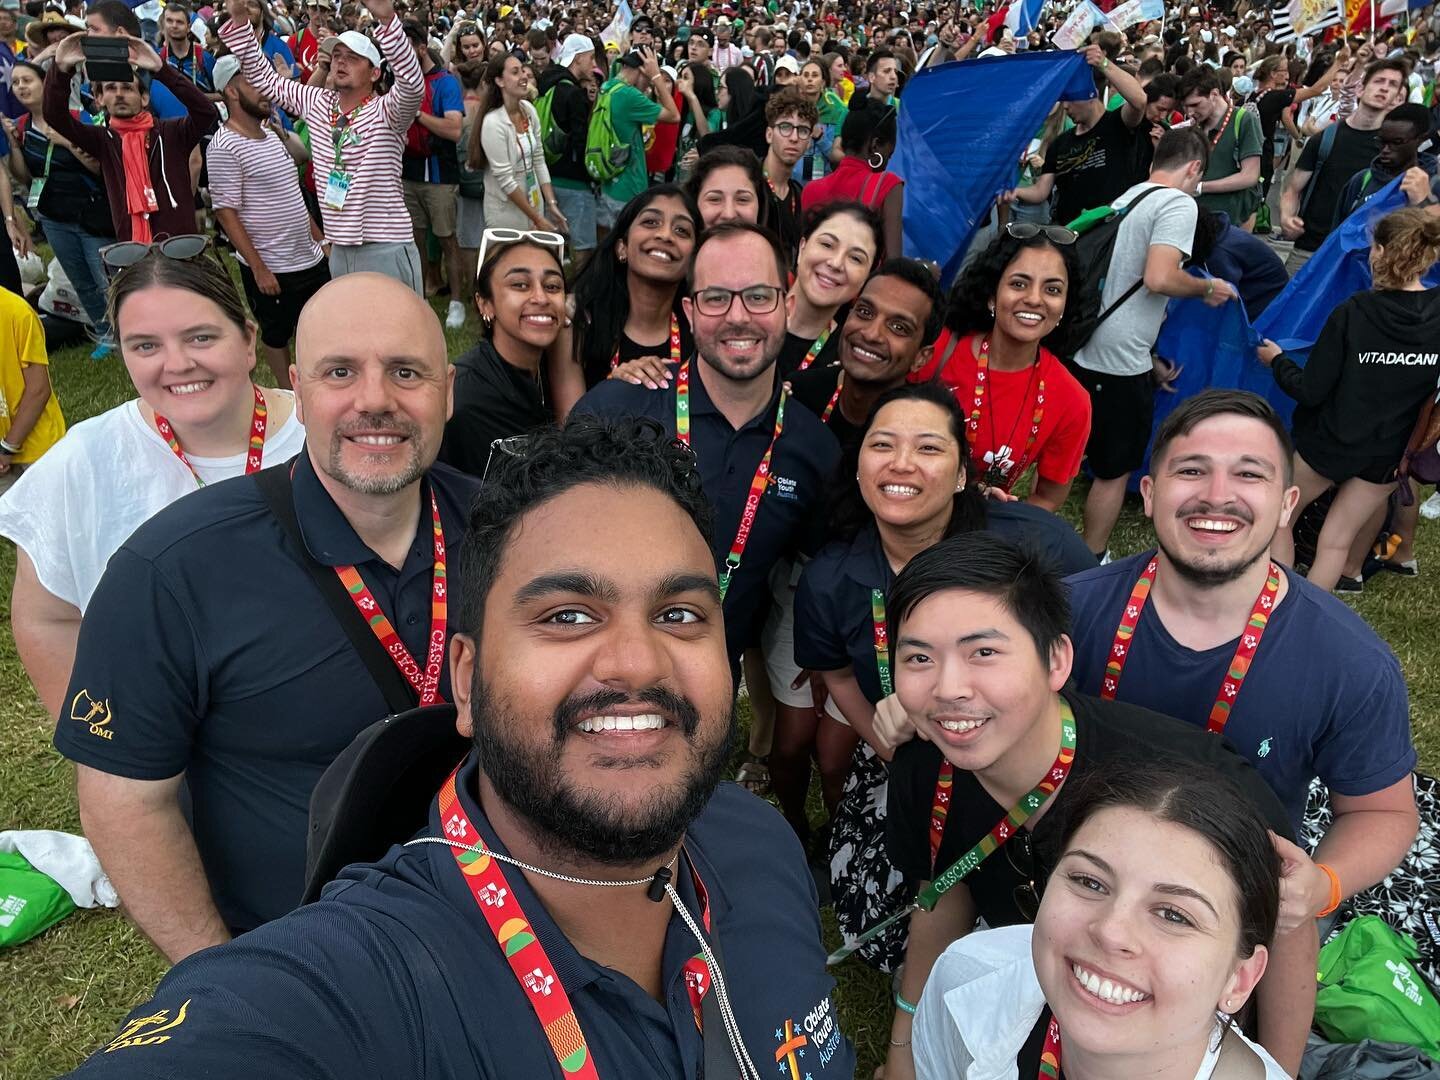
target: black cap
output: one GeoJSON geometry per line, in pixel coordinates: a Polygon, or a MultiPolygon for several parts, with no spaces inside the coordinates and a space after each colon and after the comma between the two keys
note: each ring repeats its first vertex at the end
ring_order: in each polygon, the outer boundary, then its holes
{"type": "Polygon", "coordinates": [[[638,52],[634,51],[630,51],[620,57],[619,63],[623,66],[635,69],[641,69],[644,64],[644,60],[638,52]]]}

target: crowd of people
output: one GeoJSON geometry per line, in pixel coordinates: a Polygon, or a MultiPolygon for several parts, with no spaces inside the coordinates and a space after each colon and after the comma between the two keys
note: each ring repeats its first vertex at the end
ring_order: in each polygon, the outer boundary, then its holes
{"type": "Polygon", "coordinates": [[[916,3],[498,4],[228,0],[220,7],[96,0],[0,1],[0,191],[10,243],[0,249],[0,532],[17,548],[11,624],[20,658],[75,774],[81,825],[134,924],[174,968],[75,1076],[293,1076],[852,1077],[857,1059],[822,945],[820,908],[832,908],[843,948],[894,978],[883,1077],[1295,1077],[1311,1026],[1321,923],[1397,869],[1419,829],[1408,689],[1394,652],[1337,594],[1415,576],[1421,488],[1402,467],[1440,436],[1440,323],[1435,10],[1278,40],[1272,11],[1241,3],[1170,7],[1162,20],[1103,24],[1079,43],[1094,94],[1057,104],[1016,161],[953,282],[905,248],[924,214],[891,164],[928,70],[1053,49],[1068,9],[916,3]],[[1309,352],[1263,340],[1256,351],[1294,417],[1255,393],[1214,386],[1154,416],[1179,371],[1155,349],[1172,300],[1266,311],[1311,260],[1344,258],[1325,238],[1379,197],[1365,287],[1334,307],[1309,352]],[[123,364],[135,396],[67,428],[47,355],[88,335],[96,364],[123,364]],[[1136,478],[1153,545],[1112,555],[1112,537],[1136,478]],[[1301,819],[1317,780],[1333,815],[1317,846],[1305,846],[1301,819]],[[44,290],[20,273],[42,242],[52,255],[44,290]]]}

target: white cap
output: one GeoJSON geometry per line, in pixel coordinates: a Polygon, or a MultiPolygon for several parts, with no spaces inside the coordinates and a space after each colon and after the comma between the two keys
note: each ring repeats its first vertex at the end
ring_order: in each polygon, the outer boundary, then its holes
{"type": "Polygon", "coordinates": [[[678,74],[676,68],[670,65],[660,65],[660,70],[667,75],[672,84],[678,83],[678,74]]]}
{"type": "Polygon", "coordinates": [[[797,59],[787,54],[780,57],[775,64],[775,70],[785,70],[798,75],[800,69],[797,59]]]}
{"type": "Polygon", "coordinates": [[[366,59],[374,66],[378,67],[381,63],[381,57],[377,47],[369,37],[357,31],[347,30],[338,35],[338,44],[343,45],[352,52],[366,59]]]}
{"type": "Polygon", "coordinates": [[[573,33],[566,36],[561,45],[554,62],[562,67],[567,67],[579,56],[585,53],[593,53],[594,45],[591,39],[578,33],[573,33]]]}
{"type": "Polygon", "coordinates": [[[226,54],[215,61],[212,73],[212,82],[217,93],[223,93],[228,83],[241,71],[241,64],[239,58],[232,54],[226,54]]]}

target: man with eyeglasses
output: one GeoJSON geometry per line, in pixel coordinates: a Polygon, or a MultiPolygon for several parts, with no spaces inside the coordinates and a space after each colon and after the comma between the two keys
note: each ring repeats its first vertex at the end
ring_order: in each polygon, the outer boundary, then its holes
{"type": "Polygon", "coordinates": [[[670,387],[653,390],[621,380],[602,381],[576,404],[576,414],[652,417],[695,452],[705,493],[716,513],[712,541],[723,596],[728,653],[734,665],[746,647],[756,643],[771,601],[768,580],[776,561],[798,550],[813,550],[823,538],[813,535],[823,494],[840,458],[833,434],[777,380],[776,362],[785,340],[786,316],[784,297],[788,262],[775,236],[749,223],[732,223],[705,232],[695,250],[689,294],[681,301],[693,332],[697,355],[682,362],[670,387]]]}
{"type": "Polygon", "coordinates": [[[763,167],[769,189],[771,207],[768,221],[781,240],[792,261],[799,245],[801,229],[801,191],[804,183],[792,178],[795,166],[809,149],[819,117],[816,105],[802,96],[798,90],[784,90],[773,93],[765,105],[767,151],[763,167]]]}

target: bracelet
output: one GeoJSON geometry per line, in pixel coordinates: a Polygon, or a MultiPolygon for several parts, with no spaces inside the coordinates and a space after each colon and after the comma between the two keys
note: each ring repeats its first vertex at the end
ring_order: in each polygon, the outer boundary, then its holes
{"type": "Polygon", "coordinates": [[[1209,297],[1213,295],[1215,286],[1214,285],[1214,278],[1207,278],[1206,281],[1205,297],[1209,297]]]}
{"type": "Polygon", "coordinates": [[[1330,893],[1327,906],[1317,913],[1317,917],[1325,917],[1333,913],[1338,907],[1342,898],[1341,884],[1337,873],[1328,865],[1323,863],[1314,864],[1327,876],[1330,882],[1330,893]]]}
{"type": "Polygon", "coordinates": [[[21,447],[13,446],[3,439],[0,439],[0,452],[8,456],[13,456],[18,455],[21,451],[21,447]]]}
{"type": "Polygon", "coordinates": [[[900,1010],[912,1016],[916,1014],[917,1009],[916,1005],[906,1000],[897,989],[894,994],[894,1003],[900,1010]]]}
{"type": "Polygon", "coordinates": [[[889,1046],[899,1048],[909,1047],[911,1044],[911,1040],[898,1041],[893,1039],[889,1039],[889,1046]]]}

